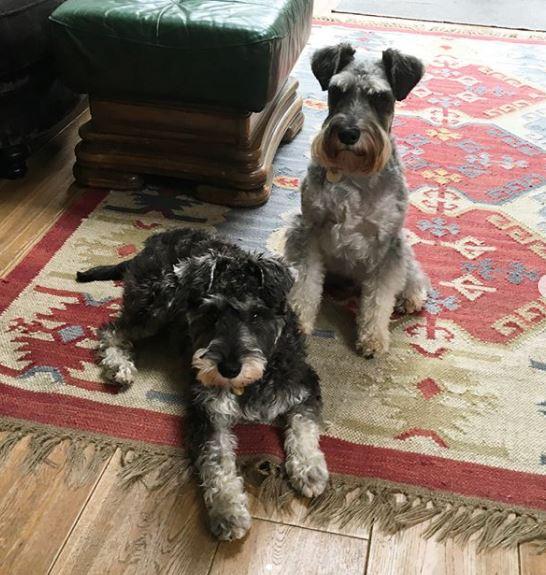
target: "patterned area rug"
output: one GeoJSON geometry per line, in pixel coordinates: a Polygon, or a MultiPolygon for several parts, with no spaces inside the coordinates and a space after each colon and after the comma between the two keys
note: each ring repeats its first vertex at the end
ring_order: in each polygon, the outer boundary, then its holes
{"type": "MultiPolygon", "coordinates": [[[[187,365],[153,342],[140,356],[138,381],[128,392],[117,394],[102,384],[93,357],[97,326],[117,313],[121,286],[104,283],[77,285],[73,279],[75,270],[131,257],[150,233],[183,225],[219,231],[249,249],[281,252],[286,219],[299,209],[298,183],[305,172],[311,138],[325,116],[325,98],[309,69],[309,54],[317,47],[348,40],[361,50],[378,53],[389,45],[423,58],[428,73],[407,101],[400,105],[394,129],[412,193],[408,229],[415,250],[434,287],[423,314],[392,318],[392,350],[387,357],[366,361],[352,352],[352,301],[326,300],[316,331],[309,342],[311,360],[323,380],[326,426],[322,442],[333,477],[332,488],[312,505],[309,513],[343,522],[377,522],[390,533],[433,517],[428,534],[465,540],[475,533],[484,548],[546,537],[546,102],[546,41],[492,37],[325,23],[315,25],[310,43],[295,70],[305,102],[305,128],[293,143],[278,150],[273,194],[268,204],[252,211],[205,205],[184,194],[187,189],[148,188],[136,193],[90,191],[68,211],[0,285],[0,427],[7,432],[0,447],[0,462],[22,437],[32,435],[28,470],[41,463],[61,440],[70,441],[72,481],[85,481],[86,472],[119,447],[126,453],[123,479],[158,486],[186,465],[180,447],[187,365]],[[84,455],[83,446],[95,445],[94,455],[84,455]]],[[[239,449],[250,479],[261,475],[263,495],[279,505],[292,497],[281,470],[282,450],[277,428],[252,425],[239,427],[239,449]]]]}

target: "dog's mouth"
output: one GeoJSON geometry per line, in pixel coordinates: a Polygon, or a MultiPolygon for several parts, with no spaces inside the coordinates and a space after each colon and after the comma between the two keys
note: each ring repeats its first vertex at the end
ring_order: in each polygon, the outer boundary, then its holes
{"type": "Polygon", "coordinates": [[[266,368],[267,362],[263,354],[258,349],[252,352],[244,355],[241,359],[241,368],[239,373],[234,377],[230,378],[225,376],[220,373],[217,360],[209,356],[209,351],[206,347],[198,350],[193,354],[192,361],[192,366],[196,371],[196,377],[199,382],[205,386],[212,386],[230,388],[236,392],[242,392],[246,386],[258,381],[262,378],[266,368]]]}
{"type": "Polygon", "coordinates": [[[392,153],[392,148],[389,137],[383,128],[371,121],[365,128],[357,130],[358,134],[354,142],[340,139],[340,132],[338,127],[330,125],[323,128],[314,139],[312,145],[312,157],[322,167],[345,173],[356,174],[354,173],[369,174],[379,172],[385,167],[392,153]]]}

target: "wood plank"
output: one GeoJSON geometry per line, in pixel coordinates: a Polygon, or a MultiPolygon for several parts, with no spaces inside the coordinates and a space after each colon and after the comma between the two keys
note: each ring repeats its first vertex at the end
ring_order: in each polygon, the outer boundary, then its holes
{"type": "Polygon", "coordinates": [[[520,559],[520,575],[546,575],[546,553],[538,554],[536,546],[531,543],[521,544],[519,549],[520,559]]]}
{"type": "Polygon", "coordinates": [[[517,549],[498,549],[478,554],[475,542],[471,541],[462,548],[451,540],[441,543],[431,539],[423,539],[422,534],[427,528],[429,524],[422,524],[392,536],[387,536],[373,529],[370,545],[370,553],[366,575],[517,575],[519,570],[517,549]]]}
{"type": "Polygon", "coordinates": [[[346,535],[363,539],[368,539],[370,534],[369,529],[362,525],[355,524],[351,524],[347,526],[341,527],[333,521],[326,523],[319,522],[311,518],[306,518],[307,511],[307,507],[304,502],[298,499],[292,502],[291,509],[285,512],[281,512],[274,509],[266,509],[256,496],[249,490],[250,511],[253,517],[285,524],[309,528],[320,531],[336,534],[346,535]]]}
{"type": "Polygon", "coordinates": [[[162,497],[161,492],[149,492],[142,483],[129,490],[119,488],[117,476],[121,464],[119,453],[115,454],[102,477],[72,533],[58,557],[50,572],[53,575],[95,574],[99,575],[170,573],[178,575],[204,575],[208,573],[218,544],[209,533],[205,522],[203,506],[195,482],[191,481],[180,489],[173,497],[162,497]]]}
{"type": "Polygon", "coordinates": [[[28,160],[29,172],[23,180],[3,181],[0,192],[0,275],[5,275],[25,256],[32,247],[54,223],[61,214],[82,191],[73,185],[72,166],[74,159],[74,149],[79,138],[77,132],[80,124],[89,119],[89,114],[86,110],[28,160]]]}
{"type": "Polygon", "coordinates": [[[65,482],[65,466],[67,447],[62,445],[55,449],[49,458],[50,465],[45,464],[39,467],[35,474],[22,475],[20,465],[29,453],[28,440],[23,440],[14,447],[7,461],[3,463],[0,477],[0,575],[38,575],[46,572],[71,529],[107,463],[100,466],[90,483],[78,488],[70,487],[65,482]]]}
{"type": "Polygon", "coordinates": [[[334,574],[355,575],[364,573],[367,549],[367,542],[359,539],[260,520],[255,520],[247,537],[241,541],[220,544],[209,575],[254,575],[258,574],[285,575],[330,575],[334,574]]]}

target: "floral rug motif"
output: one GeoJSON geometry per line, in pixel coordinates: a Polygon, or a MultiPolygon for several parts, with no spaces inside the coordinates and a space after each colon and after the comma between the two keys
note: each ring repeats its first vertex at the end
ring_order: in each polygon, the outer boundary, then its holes
{"type": "MultiPolygon", "coordinates": [[[[182,443],[183,391],[187,370],[182,361],[152,351],[141,356],[136,384],[123,394],[103,385],[93,358],[98,327],[117,313],[122,286],[105,283],[78,285],[74,280],[74,271],[131,257],[151,233],[184,225],[217,231],[249,249],[282,253],[285,221],[299,209],[299,183],[307,167],[310,141],[326,114],[325,96],[309,69],[310,53],[320,46],[350,41],[357,49],[378,54],[389,46],[418,56],[426,63],[426,75],[407,100],[399,104],[393,129],[411,192],[407,230],[416,253],[432,281],[432,291],[422,314],[392,318],[392,352],[369,362],[355,355],[352,345],[352,301],[325,301],[316,331],[309,340],[310,358],[323,380],[326,426],[322,443],[334,478],[331,491],[313,504],[311,512],[338,517],[340,522],[377,520],[391,532],[433,517],[431,532],[462,539],[478,532],[484,547],[511,543],[546,536],[546,70],[546,40],[466,36],[461,34],[322,23],[314,26],[311,40],[294,71],[304,100],[305,126],[295,141],[280,148],[275,161],[274,189],[269,203],[258,209],[242,210],[204,204],[185,194],[189,189],[148,188],[134,193],[91,190],[68,211],[8,276],[0,280],[0,428],[10,432],[0,447],[0,457],[26,433],[32,433],[43,460],[58,441],[73,440],[157,454],[159,469],[182,443]]],[[[250,425],[239,427],[240,455],[277,461],[283,456],[278,432],[274,427],[250,425]]],[[[138,456],[132,459],[132,477],[143,477],[151,470],[138,467],[138,456]]]]}

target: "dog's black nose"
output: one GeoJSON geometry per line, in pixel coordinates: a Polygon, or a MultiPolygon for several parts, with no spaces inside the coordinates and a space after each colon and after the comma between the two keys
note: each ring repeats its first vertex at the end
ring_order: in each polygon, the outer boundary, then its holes
{"type": "Polygon", "coordinates": [[[231,360],[227,361],[223,361],[218,364],[218,371],[223,377],[228,379],[232,379],[238,376],[240,372],[242,367],[240,363],[236,361],[231,360]]]}
{"type": "Polygon", "coordinates": [[[360,136],[360,130],[357,128],[346,128],[338,131],[338,137],[341,142],[346,145],[351,145],[355,144],[358,140],[360,136]]]}

